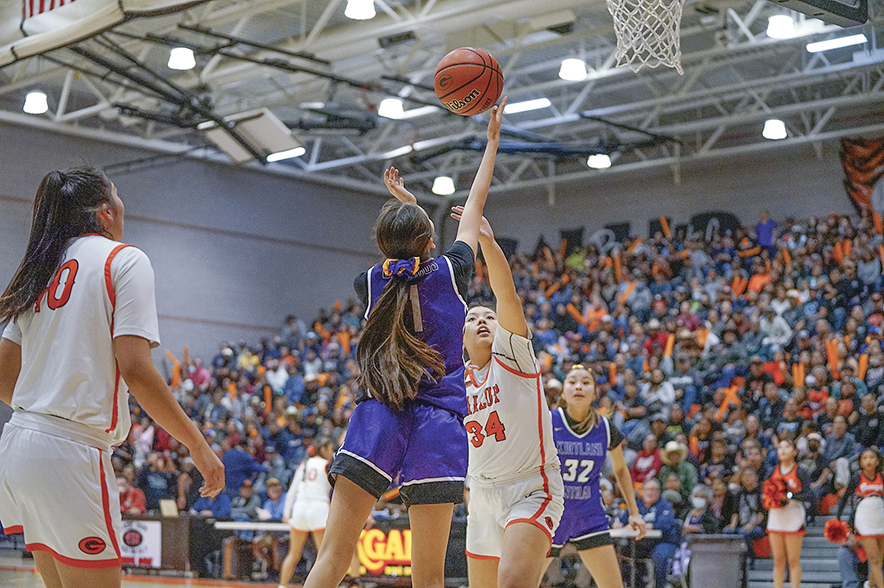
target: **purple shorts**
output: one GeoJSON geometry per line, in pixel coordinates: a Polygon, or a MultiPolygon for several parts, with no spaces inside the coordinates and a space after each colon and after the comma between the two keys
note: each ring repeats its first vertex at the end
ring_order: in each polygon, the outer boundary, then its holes
{"type": "Polygon", "coordinates": [[[569,517],[566,509],[554,536],[550,553],[550,557],[557,557],[560,551],[566,543],[571,542],[580,551],[614,543],[614,539],[610,535],[610,530],[607,517],[589,517],[573,516],[569,517]]]}
{"type": "Polygon", "coordinates": [[[378,499],[392,485],[398,485],[404,503],[409,506],[415,504],[459,503],[463,501],[463,491],[468,462],[468,449],[466,433],[461,417],[447,410],[418,401],[412,401],[398,412],[373,398],[360,403],[352,413],[343,446],[337,452],[329,469],[329,478],[333,486],[337,475],[346,477],[378,499]]]}

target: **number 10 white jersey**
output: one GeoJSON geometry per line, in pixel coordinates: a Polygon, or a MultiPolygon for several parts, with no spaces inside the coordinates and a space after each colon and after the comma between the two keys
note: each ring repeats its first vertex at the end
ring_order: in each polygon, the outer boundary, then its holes
{"type": "Polygon", "coordinates": [[[153,348],[159,344],[158,323],[154,292],[154,274],[147,256],[139,250],[98,235],[88,235],[72,239],[59,269],[33,309],[27,311],[7,326],[2,336],[22,346],[22,367],[12,396],[13,422],[104,449],[124,441],[130,428],[127,388],[120,378],[113,350],[113,337],[123,335],[134,335],[147,339],[153,348]]]}
{"type": "Polygon", "coordinates": [[[559,465],[552,434],[552,424],[541,381],[539,366],[530,340],[512,333],[498,325],[492,347],[492,360],[481,370],[469,365],[465,371],[468,411],[464,421],[469,441],[469,474],[473,482],[482,485],[489,485],[521,478],[531,474],[544,474],[544,466],[559,465]]]}

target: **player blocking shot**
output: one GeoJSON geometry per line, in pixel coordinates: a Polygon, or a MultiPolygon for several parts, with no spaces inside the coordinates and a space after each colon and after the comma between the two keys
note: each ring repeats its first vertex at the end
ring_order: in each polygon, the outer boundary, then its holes
{"type": "MultiPolygon", "coordinates": [[[[479,237],[488,271],[491,288],[497,300],[496,309],[477,305],[468,311],[464,328],[464,346],[469,362],[466,371],[468,415],[464,421],[469,443],[470,505],[467,523],[466,550],[470,587],[536,588],[541,580],[547,555],[563,509],[563,486],[552,433],[552,424],[540,378],[541,372],[532,347],[529,330],[505,255],[495,240],[490,224],[483,217],[479,237]]],[[[455,206],[452,217],[460,219],[464,209],[455,206]]]]}
{"type": "Polygon", "coordinates": [[[443,588],[444,565],[454,504],[462,501],[468,454],[463,419],[467,413],[462,358],[463,335],[462,328],[467,309],[463,299],[473,275],[480,223],[491,180],[499,141],[503,104],[492,109],[487,134],[488,142],[464,209],[454,244],[440,257],[430,257],[435,242],[434,225],[393,168],[384,173],[385,184],[395,199],[384,205],[376,225],[376,240],[386,260],[356,277],[354,287],[366,310],[367,322],[357,350],[361,387],[343,445],[336,454],[328,471],[334,488],[325,535],[314,566],[305,583],[305,588],[336,588],[347,571],[360,533],[374,505],[395,479],[399,485],[401,498],[408,508],[412,539],[412,582],[417,588],[443,588]]]}
{"type": "Polygon", "coordinates": [[[121,581],[121,560],[118,537],[121,519],[119,492],[111,462],[112,448],[127,438],[130,426],[127,386],[145,411],[161,426],[190,449],[193,461],[206,480],[200,495],[215,496],[224,488],[224,466],[175,400],[151,358],[150,349],[159,345],[153,270],[145,253],[123,243],[124,206],[112,181],[96,170],[80,168],[45,175],[36,194],[31,232],[24,259],[0,299],[0,323],[9,321],[0,340],[0,399],[14,409],[0,440],[0,518],[7,533],[22,533],[47,588],[119,588],[121,581]]]}

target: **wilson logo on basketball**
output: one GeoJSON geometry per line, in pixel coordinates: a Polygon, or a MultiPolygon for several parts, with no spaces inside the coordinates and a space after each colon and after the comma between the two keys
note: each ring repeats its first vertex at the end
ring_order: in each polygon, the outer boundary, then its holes
{"type": "Polygon", "coordinates": [[[446,74],[439,77],[438,82],[439,88],[443,90],[447,89],[451,84],[453,79],[451,76],[446,74]]]}
{"type": "Polygon", "coordinates": [[[79,549],[83,552],[89,555],[95,555],[100,553],[105,550],[106,544],[104,540],[98,537],[88,537],[81,540],[78,545],[79,549]]]}
{"type": "Polygon", "coordinates": [[[481,95],[479,91],[474,88],[470,93],[465,96],[461,101],[456,99],[446,103],[445,104],[450,110],[455,111],[459,110],[466,106],[481,95]]]}
{"type": "Polygon", "coordinates": [[[551,518],[552,517],[546,516],[545,519],[545,523],[550,530],[554,529],[553,528],[553,522],[551,518]]]}
{"type": "Polygon", "coordinates": [[[130,530],[123,534],[123,541],[126,546],[131,547],[136,547],[143,542],[143,536],[139,531],[135,530],[130,530]]]}

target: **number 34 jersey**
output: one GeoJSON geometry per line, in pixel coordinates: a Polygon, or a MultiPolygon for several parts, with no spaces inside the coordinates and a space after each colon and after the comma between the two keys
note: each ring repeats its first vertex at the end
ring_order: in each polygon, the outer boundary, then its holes
{"type": "Polygon", "coordinates": [[[15,411],[14,419],[27,419],[27,426],[49,433],[64,429],[60,435],[102,448],[108,448],[125,440],[130,428],[127,388],[115,363],[113,338],[124,334],[145,338],[153,348],[159,345],[158,323],[154,292],[154,276],[149,259],[141,250],[96,235],[89,235],[72,239],[61,265],[36,305],[7,326],[2,336],[22,346],[22,368],[14,390],[11,404],[15,411]]]}
{"type": "Polygon", "coordinates": [[[569,516],[592,517],[606,517],[606,512],[602,503],[599,482],[608,452],[619,445],[624,437],[616,427],[612,426],[606,417],[599,415],[595,425],[592,429],[581,434],[574,432],[562,407],[551,412],[552,417],[555,443],[562,466],[562,474],[565,491],[565,511],[569,516]]]}
{"type": "Polygon", "coordinates": [[[468,412],[464,420],[469,442],[469,475],[477,484],[492,484],[533,474],[543,474],[545,469],[558,467],[550,416],[541,382],[540,371],[530,340],[512,333],[498,325],[492,347],[492,359],[483,369],[467,366],[465,372],[468,412]]]}

